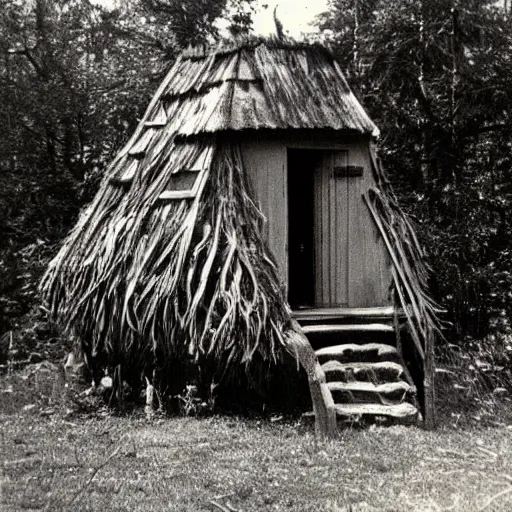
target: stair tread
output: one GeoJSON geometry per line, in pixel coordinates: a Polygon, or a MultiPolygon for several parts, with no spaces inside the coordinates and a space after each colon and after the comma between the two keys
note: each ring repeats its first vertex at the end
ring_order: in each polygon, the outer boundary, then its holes
{"type": "Polygon", "coordinates": [[[353,370],[353,371],[374,369],[376,370],[383,369],[387,369],[394,370],[398,372],[402,372],[403,368],[401,364],[391,361],[369,362],[360,362],[342,363],[336,360],[330,360],[322,365],[322,369],[326,372],[338,370],[338,371],[349,370],[353,370]]]}
{"type": "Polygon", "coordinates": [[[317,324],[302,326],[303,333],[309,333],[350,332],[394,332],[394,329],[392,325],[380,323],[373,323],[369,324],[317,324]]]}
{"type": "Polygon", "coordinates": [[[390,382],[378,384],[375,384],[371,382],[363,381],[357,381],[345,382],[336,381],[327,383],[328,388],[332,391],[338,390],[357,391],[364,391],[380,393],[390,393],[398,391],[409,391],[413,390],[413,387],[405,381],[390,382]]]}
{"type": "Polygon", "coordinates": [[[397,351],[396,348],[390,345],[379,343],[369,343],[361,345],[350,343],[348,344],[334,345],[321,348],[315,351],[317,357],[326,356],[331,356],[333,357],[342,355],[346,352],[358,352],[362,353],[366,352],[377,351],[379,356],[390,355],[396,355],[397,351]]]}
{"type": "Polygon", "coordinates": [[[380,416],[388,416],[396,418],[404,418],[418,415],[418,410],[414,405],[407,402],[394,405],[384,405],[376,403],[352,404],[336,404],[335,408],[338,415],[347,416],[363,415],[380,416]]]}
{"type": "Polygon", "coordinates": [[[299,320],[331,319],[340,318],[387,318],[392,319],[396,313],[399,317],[405,316],[402,309],[396,309],[391,306],[386,306],[384,307],[354,308],[345,308],[341,307],[335,308],[311,308],[294,310],[292,314],[295,319],[299,320]]]}

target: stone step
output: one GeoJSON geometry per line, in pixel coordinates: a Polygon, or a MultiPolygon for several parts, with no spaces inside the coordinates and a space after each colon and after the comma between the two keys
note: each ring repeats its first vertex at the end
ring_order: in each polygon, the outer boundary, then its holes
{"type": "Polygon", "coordinates": [[[371,324],[315,324],[302,326],[302,329],[305,334],[334,333],[369,333],[393,333],[394,329],[392,325],[381,323],[373,323],[371,324]]]}
{"type": "Polygon", "coordinates": [[[393,382],[381,384],[376,384],[369,382],[357,382],[328,382],[327,387],[331,392],[333,399],[336,404],[353,404],[370,403],[386,405],[398,405],[414,395],[415,389],[410,385],[404,381],[393,382]]]}
{"type": "Polygon", "coordinates": [[[316,354],[318,359],[321,364],[331,360],[335,360],[343,363],[364,362],[375,362],[388,361],[399,362],[399,356],[395,347],[381,343],[368,343],[360,345],[353,343],[346,343],[348,344],[332,345],[316,350],[316,354]]]}
{"type": "Polygon", "coordinates": [[[321,365],[324,371],[328,382],[341,381],[341,382],[366,381],[376,383],[394,382],[402,379],[404,372],[403,368],[399,363],[387,361],[371,363],[367,362],[363,362],[341,363],[335,360],[331,360],[321,365]]]}
{"type": "Polygon", "coordinates": [[[406,402],[396,405],[383,405],[375,403],[355,404],[335,404],[337,418],[343,421],[372,420],[379,418],[385,419],[392,423],[409,424],[417,423],[420,418],[418,409],[412,404],[406,402]]]}

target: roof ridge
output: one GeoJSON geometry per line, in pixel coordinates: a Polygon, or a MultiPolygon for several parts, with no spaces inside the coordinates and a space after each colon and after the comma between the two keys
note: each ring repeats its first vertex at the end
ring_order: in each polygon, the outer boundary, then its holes
{"type": "Polygon", "coordinates": [[[328,54],[333,58],[332,53],[326,46],[318,42],[298,41],[291,37],[281,38],[274,36],[258,36],[251,35],[247,36],[239,36],[235,38],[225,38],[216,43],[194,46],[190,46],[181,53],[182,59],[189,60],[197,60],[205,58],[212,54],[225,56],[231,53],[239,52],[245,49],[253,50],[257,47],[263,45],[271,49],[284,49],[292,51],[296,50],[313,49],[318,49],[328,54]]]}

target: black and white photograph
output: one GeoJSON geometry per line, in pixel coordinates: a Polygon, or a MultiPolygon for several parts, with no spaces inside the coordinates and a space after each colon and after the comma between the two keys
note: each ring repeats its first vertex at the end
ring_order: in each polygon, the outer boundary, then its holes
{"type": "Polygon", "coordinates": [[[507,512],[512,510],[512,0],[0,0],[0,512],[507,512]]]}

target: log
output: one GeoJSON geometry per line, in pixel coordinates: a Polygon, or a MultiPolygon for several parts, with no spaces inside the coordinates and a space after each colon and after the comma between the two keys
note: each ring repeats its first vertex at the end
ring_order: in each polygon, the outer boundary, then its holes
{"type": "Polygon", "coordinates": [[[285,333],[286,347],[287,351],[297,359],[299,363],[307,373],[309,386],[315,418],[315,431],[317,436],[321,438],[332,438],[337,435],[336,414],[334,402],[330,391],[327,386],[325,374],[318,361],[315,353],[309,341],[302,331],[301,327],[296,321],[292,321],[292,328],[285,333]]]}

